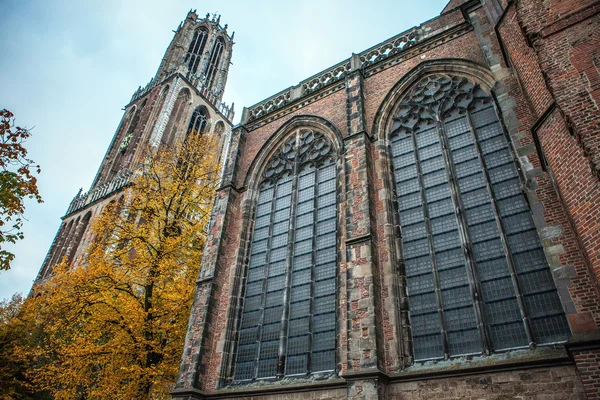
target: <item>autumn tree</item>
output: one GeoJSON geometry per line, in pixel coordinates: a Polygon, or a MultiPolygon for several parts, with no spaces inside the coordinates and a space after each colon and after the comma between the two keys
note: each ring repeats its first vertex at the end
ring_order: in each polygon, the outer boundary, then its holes
{"type": "Polygon", "coordinates": [[[27,371],[31,370],[33,365],[31,355],[33,351],[42,341],[39,336],[40,330],[32,324],[33,320],[23,316],[23,297],[19,294],[14,294],[10,300],[0,300],[0,398],[6,400],[17,400],[40,399],[45,398],[44,393],[38,392],[36,396],[36,390],[27,377],[27,371]]]}
{"type": "Polygon", "coordinates": [[[206,137],[197,135],[189,138],[178,152],[149,148],[131,185],[124,192],[121,200],[108,204],[103,213],[92,222],[91,231],[93,238],[80,265],[74,269],[64,262],[53,269],[53,277],[36,289],[37,295],[28,307],[28,312],[45,331],[44,343],[32,355],[39,367],[29,373],[38,386],[50,391],[56,399],[130,399],[167,398],[168,386],[176,377],[192,299],[198,273],[219,172],[213,141],[206,137]]]}
{"type": "Polygon", "coordinates": [[[15,243],[24,237],[22,229],[25,207],[24,201],[28,198],[41,203],[42,199],[38,191],[36,177],[32,174],[40,172],[40,167],[27,157],[27,151],[24,144],[31,135],[30,130],[14,125],[13,113],[3,108],[0,112],[0,270],[6,270],[10,268],[10,264],[15,255],[4,248],[5,243],[15,243]]]}

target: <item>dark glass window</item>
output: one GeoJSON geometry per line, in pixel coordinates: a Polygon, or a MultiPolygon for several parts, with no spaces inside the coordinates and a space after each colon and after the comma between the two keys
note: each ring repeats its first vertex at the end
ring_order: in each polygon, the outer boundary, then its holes
{"type": "Polygon", "coordinates": [[[285,142],[269,161],[258,196],[238,345],[235,373],[235,380],[247,380],[334,370],[336,357],[336,221],[337,215],[336,170],[331,143],[323,134],[310,130],[299,130],[285,142]]]}
{"type": "Polygon", "coordinates": [[[205,131],[207,124],[207,120],[206,109],[202,106],[200,106],[195,109],[193,113],[189,123],[188,128],[186,135],[193,134],[201,134],[205,131]]]}
{"type": "Polygon", "coordinates": [[[208,36],[208,31],[204,28],[200,28],[195,31],[187,52],[185,58],[184,62],[188,62],[188,68],[189,74],[195,74],[197,71],[201,61],[204,48],[206,44],[208,36]]]}
{"type": "Polygon", "coordinates": [[[206,76],[206,82],[208,88],[212,88],[215,81],[220,63],[221,58],[224,48],[224,41],[220,36],[215,42],[211,52],[205,76],[206,76]]]}
{"type": "Polygon", "coordinates": [[[402,230],[403,251],[415,360],[425,360],[525,347],[531,344],[547,344],[566,340],[570,331],[522,188],[512,152],[490,96],[467,79],[444,75],[433,75],[420,81],[397,108],[391,134],[391,147],[399,217],[402,230]]]}

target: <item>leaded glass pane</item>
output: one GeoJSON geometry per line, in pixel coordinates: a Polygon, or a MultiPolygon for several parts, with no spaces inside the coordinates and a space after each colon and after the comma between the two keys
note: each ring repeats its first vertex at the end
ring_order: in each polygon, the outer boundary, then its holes
{"type": "Polygon", "coordinates": [[[281,355],[285,356],[284,374],[291,375],[304,374],[314,371],[332,371],[335,367],[336,319],[336,268],[337,180],[336,165],[326,158],[319,161],[331,146],[321,134],[302,130],[299,135],[288,139],[280,151],[287,152],[284,156],[275,156],[264,175],[267,179],[259,191],[254,231],[250,248],[250,258],[235,369],[235,380],[275,377],[277,373],[277,362],[281,355]],[[289,285],[289,304],[284,303],[285,285],[289,285]],[[307,160],[318,164],[298,164],[307,160]],[[291,165],[285,164],[284,160],[293,160],[291,165]],[[286,338],[282,342],[282,333],[286,338]]]}
{"type": "Polygon", "coordinates": [[[529,345],[522,314],[531,318],[534,340],[541,344],[566,339],[568,329],[529,208],[521,189],[521,182],[508,141],[490,100],[483,100],[487,95],[476,85],[463,78],[440,75],[433,75],[416,84],[411,104],[400,104],[394,127],[396,135],[391,138],[392,162],[401,230],[415,359],[420,360],[465,354],[480,354],[484,345],[481,339],[485,333],[478,330],[476,307],[481,308],[489,337],[485,340],[494,349],[505,349],[529,345]],[[525,305],[522,311],[516,293],[522,293],[525,305]],[[482,304],[478,306],[472,294],[476,291],[482,304]],[[477,99],[470,94],[461,95],[462,91],[477,92],[477,99]],[[435,114],[442,127],[434,127],[435,114]],[[516,272],[518,283],[516,287],[513,277],[516,272]],[[421,110],[413,104],[423,103],[421,110]]]}

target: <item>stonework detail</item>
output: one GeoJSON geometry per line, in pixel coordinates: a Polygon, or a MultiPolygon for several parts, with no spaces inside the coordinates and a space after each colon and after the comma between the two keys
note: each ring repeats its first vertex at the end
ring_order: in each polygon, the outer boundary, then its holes
{"type": "MultiPolygon", "coordinates": [[[[465,398],[600,399],[599,355],[600,351],[600,179],[599,43],[600,3],[596,0],[451,0],[440,15],[352,56],[243,110],[240,125],[232,130],[233,107],[221,103],[235,38],[215,14],[200,18],[193,10],[179,26],[154,78],[134,93],[89,193],[78,193],[66,214],[38,278],[51,275],[52,265],[64,254],[76,261],[86,241],[87,224],[127,183],[142,144],[173,145],[186,134],[194,109],[206,106],[206,131],[222,137],[223,168],[222,187],[218,190],[173,398],[186,400],[220,398],[406,399],[465,398]],[[292,348],[303,339],[312,344],[314,319],[302,335],[288,335],[290,314],[301,310],[290,298],[295,279],[305,279],[307,287],[318,287],[318,242],[328,235],[331,299],[325,323],[330,334],[326,374],[304,368],[312,363],[312,350],[296,354],[292,348]],[[242,316],[279,307],[270,349],[258,347],[262,340],[248,334],[242,316]],[[315,272],[295,274],[295,235],[307,234],[305,248],[315,272]],[[310,234],[296,230],[295,216],[325,214],[319,203],[328,197],[326,223],[315,222],[310,234]],[[269,272],[270,259],[252,271],[257,254],[267,254],[281,248],[285,273],[269,272]],[[297,201],[299,180],[310,186],[329,186],[327,190],[297,201]],[[290,236],[277,248],[266,217],[283,221],[278,234],[290,236]],[[482,187],[469,191],[465,177],[479,176],[482,187]],[[248,365],[248,373],[237,380],[237,360],[248,365]],[[483,201],[481,214],[473,211],[468,202],[483,201]],[[454,270],[446,249],[463,263],[454,270]],[[279,187],[291,192],[278,198],[274,190],[279,187]],[[319,182],[322,167],[328,177],[319,182]],[[264,359],[263,375],[256,373],[264,359]],[[416,260],[430,256],[429,264],[416,260]]],[[[320,315],[308,291],[307,316],[320,315]]]]}

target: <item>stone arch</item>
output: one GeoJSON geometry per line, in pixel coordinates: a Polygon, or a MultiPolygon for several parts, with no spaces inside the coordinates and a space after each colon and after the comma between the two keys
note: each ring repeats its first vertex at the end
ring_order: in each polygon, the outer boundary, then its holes
{"type": "Polygon", "coordinates": [[[84,236],[88,228],[92,213],[88,211],[81,220],[77,222],[74,234],[73,240],[72,240],[66,255],[69,263],[73,262],[75,256],[80,248],[81,243],[84,236]]]}
{"type": "Polygon", "coordinates": [[[151,116],[149,117],[148,130],[147,128],[148,135],[151,135],[154,130],[159,119],[163,108],[165,104],[168,93],[170,89],[170,85],[168,84],[162,88],[157,98],[154,102],[151,116]]]}
{"type": "Polygon", "coordinates": [[[266,162],[279,146],[290,132],[297,128],[304,127],[317,129],[327,136],[334,147],[336,158],[340,159],[343,148],[343,143],[342,134],[332,122],[322,117],[311,115],[300,115],[291,119],[273,133],[265,142],[251,163],[245,178],[243,186],[251,190],[256,190],[258,183],[256,181],[266,166],[266,162]]]}
{"type": "Polygon", "coordinates": [[[469,60],[447,58],[449,59],[439,59],[422,62],[404,75],[388,93],[379,107],[374,119],[372,129],[373,137],[380,139],[385,138],[386,128],[389,126],[393,109],[397,105],[399,101],[414,84],[423,77],[430,74],[443,73],[458,75],[463,76],[479,84],[489,93],[495,87],[496,81],[491,71],[486,67],[469,60]]]}
{"type": "Polygon", "coordinates": [[[214,88],[217,78],[218,80],[219,69],[222,62],[224,53],[225,53],[227,40],[222,35],[218,35],[214,41],[209,57],[208,62],[205,73],[206,81],[206,87],[212,89],[214,88]]]}
{"type": "Polygon", "coordinates": [[[477,73],[463,66],[441,68],[433,62],[418,72],[402,79],[382,105],[378,133],[379,150],[389,172],[384,182],[395,201],[389,217],[401,231],[402,275],[409,289],[402,294],[413,307],[410,311],[411,340],[415,360],[440,359],[468,354],[481,354],[566,340],[569,330],[527,200],[521,191],[522,179],[511,141],[506,132],[493,93],[494,81],[489,74],[477,73]],[[546,302],[552,313],[542,315],[532,304],[546,302]],[[465,289],[452,294],[452,301],[445,297],[455,288],[465,289]],[[428,282],[432,283],[430,296],[428,282]]]}
{"type": "Polygon", "coordinates": [[[186,136],[190,134],[193,134],[197,133],[201,135],[209,131],[210,129],[211,114],[206,106],[201,104],[196,107],[192,113],[190,119],[186,132],[186,136]]]}
{"type": "Polygon", "coordinates": [[[65,231],[64,231],[59,243],[56,249],[56,251],[49,265],[54,265],[60,263],[62,258],[66,252],[74,222],[73,218],[68,224],[65,231]]]}
{"type": "Polygon", "coordinates": [[[201,65],[202,57],[204,53],[204,50],[208,40],[209,34],[209,30],[204,26],[199,26],[193,31],[192,38],[184,59],[184,62],[187,63],[188,69],[188,73],[191,75],[196,74],[197,70],[201,65]]]}
{"type": "MultiPolygon", "coordinates": [[[[304,209],[308,202],[315,201],[314,210],[323,210],[323,216],[319,213],[319,218],[329,218],[331,232],[320,227],[320,222],[315,222],[315,234],[335,235],[331,239],[334,260],[330,260],[331,276],[336,287],[339,273],[338,267],[344,258],[344,246],[341,239],[341,233],[343,229],[343,191],[341,187],[344,181],[339,175],[343,173],[341,152],[342,146],[341,134],[331,122],[316,116],[305,115],[296,117],[277,130],[267,141],[254,160],[247,178],[247,188],[242,201],[243,222],[240,233],[242,244],[236,266],[239,275],[248,277],[251,260],[247,258],[259,235],[256,231],[258,210],[263,204],[259,206],[262,196],[270,190],[267,186],[291,183],[293,193],[298,193],[304,187],[300,180],[316,174],[315,198],[305,199],[299,194],[292,200],[298,209],[290,218],[295,218],[295,229],[299,228],[300,215],[305,218],[304,209]],[[287,177],[272,161],[286,159],[297,164],[295,172],[287,177]],[[327,217],[325,204],[319,194],[332,197],[333,203],[328,206],[334,214],[327,217]],[[314,143],[314,149],[324,149],[312,153],[302,150],[305,143],[314,143]],[[333,183],[333,193],[320,188],[321,182],[333,183]],[[281,179],[269,180],[272,176],[266,170],[282,172],[281,179]],[[332,176],[328,178],[321,174],[324,167],[332,176]],[[291,159],[286,154],[291,150],[294,155],[291,159]]],[[[231,296],[239,298],[241,302],[231,302],[227,314],[237,316],[231,320],[227,342],[225,346],[225,356],[221,365],[222,376],[226,377],[223,382],[234,379],[245,379],[239,373],[234,371],[238,366],[239,355],[238,346],[242,346],[242,341],[235,340],[231,333],[239,331],[240,318],[243,308],[239,308],[242,300],[248,301],[247,283],[240,281],[231,288],[231,296]]],[[[333,348],[327,355],[321,354],[322,358],[316,357],[309,368],[313,373],[321,361],[326,364],[325,370],[338,368],[341,355],[333,348]]],[[[285,374],[289,374],[296,368],[303,369],[303,361],[297,357],[290,357],[287,362],[285,374]]],[[[328,331],[329,339],[337,343],[341,334],[336,324],[333,332],[328,331]]],[[[336,301],[330,312],[337,313],[341,312],[336,301]]],[[[291,335],[285,339],[295,343],[301,338],[291,335]]],[[[313,245],[311,252],[321,251],[319,245],[313,245]]],[[[290,307],[295,309],[298,304],[291,300],[290,307]]],[[[283,369],[278,369],[277,375],[284,374],[283,369]]],[[[316,268],[320,263],[316,262],[311,268],[316,268]]],[[[322,301],[318,293],[316,301],[322,301]]],[[[285,318],[296,318],[291,314],[285,318]]],[[[327,345],[324,345],[322,351],[326,351],[327,345]]],[[[272,250],[275,245],[269,245],[272,250]]],[[[295,298],[293,292],[291,298],[295,298]]]]}
{"type": "Polygon", "coordinates": [[[183,116],[187,114],[187,110],[192,98],[191,91],[187,88],[182,88],[178,93],[162,137],[161,140],[161,146],[166,146],[168,147],[173,145],[177,136],[177,132],[180,130],[183,118],[183,116]]]}

